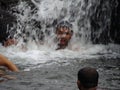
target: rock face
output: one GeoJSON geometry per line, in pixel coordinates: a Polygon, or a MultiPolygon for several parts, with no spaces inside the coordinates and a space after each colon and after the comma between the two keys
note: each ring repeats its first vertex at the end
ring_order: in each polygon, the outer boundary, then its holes
{"type": "Polygon", "coordinates": [[[24,1],[28,2],[31,6],[32,8],[31,0],[0,0],[0,43],[2,43],[3,45],[3,43],[8,37],[12,37],[16,31],[17,30],[13,30],[12,34],[13,33],[12,35],[11,35],[8,30],[10,30],[11,26],[12,28],[14,24],[15,26],[16,21],[17,23],[16,16],[13,15],[14,12],[20,13],[18,12],[13,10],[12,7],[13,7],[19,4],[20,1],[24,1]]]}
{"type": "Polygon", "coordinates": [[[100,0],[100,4],[97,7],[96,11],[93,15],[92,17],[91,15],[91,26],[92,26],[91,28],[92,32],[91,37],[91,41],[96,44],[97,43],[101,43],[106,44],[110,42],[111,43],[115,43],[120,44],[120,20],[119,15],[120,17],[120,1],[118,0],[100,0]]]}
{"type": "Polygon", "coordinates": [[[116,8],[115,6],[112,10],[111,25],[110,32],[111,39],[112,39],[114,43],[116,43],[120,44],[120,0],[116,0],[118,4],[117,3],[116,8]]]}
{"type": "Polygon", "coordinates": [[[0,42],[2,42],[3,43],[9,35],[9,32],[8,34],[7,30],[14,25],[12,24],[16,22],[16,19],[14,15],[13,17],[11,10],[10,11],[11,7],[15,6],[18,2],[18,0],[0,0],[0,42]]]}
{"type": "Polygon", "coordinates": [[[18,2],[20,0],[0,0],[0,8],[6,10],[11,8],[9,7],[15,6],[18,2]]]}

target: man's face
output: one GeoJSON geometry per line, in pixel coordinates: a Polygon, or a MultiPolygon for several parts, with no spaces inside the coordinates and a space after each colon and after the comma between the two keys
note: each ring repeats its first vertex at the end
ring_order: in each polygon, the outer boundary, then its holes
{"type": "Polygon", "coordinates": [[[7,39],[4,43],[4,45],[5,47],[13,45],[16,45],[17,43],[18,42],[14,39],[7,39]]]}
{"type": "Polygon", "coordinates": [[[66,47],[68,44],[68,43],[70,40],[72,36],[72,34],[71,30],[68,29],[70,28],[65,27],[61,27],[59,28],[58,28],[57,32],[56,30],[57,38],[59,43],[58,43],[60,47],[62,46],[66,47]]]}

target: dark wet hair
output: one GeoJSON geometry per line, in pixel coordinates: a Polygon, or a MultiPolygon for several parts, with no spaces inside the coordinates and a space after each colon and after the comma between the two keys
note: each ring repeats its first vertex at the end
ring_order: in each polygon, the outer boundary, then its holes
{"type": "Polygon", "coordinates": [[[80,69],[78,73],[78,80],[80,81],[84,88],[89,88],[96,87],[98,83],[99,74],[98,73],[96,70],[96,69],[90,67],[87,67],[80,69]]]}
{"type": "Polygon", "coordinates": [[[70,32],[73,32],[72,28],[72,24],[67,21],[63,21],[59,22],[56,26],[56,30],[59,30],[57,29],[61,27],[65,27],[70,28],[68,29],[72,31],[70,32]]]}

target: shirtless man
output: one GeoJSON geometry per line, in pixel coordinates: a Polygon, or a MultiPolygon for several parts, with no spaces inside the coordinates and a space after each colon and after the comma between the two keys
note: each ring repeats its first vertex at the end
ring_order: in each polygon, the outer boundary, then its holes
{"type": "Polygon", "coordinates": [[[98,81],[99,75],[95,68],[88,67],[84,67],[86,68],[83,68],[78,71],[78,76],[77,85],[79,89],[80,90],[97,90],[98,81]]]}
{"type": "Polygon", "coordinates": [[[17,43],[18,42],[14,39],[9,38],[8,40],[7,38],[7,40],[3,42],[3,46],[7,47],[12,45],[16,45],[17,43]]]}
{"type": "Polygon", "coordinates": [[[56,37],[58,44],[58,46],[56,50],[63,49],[64,49],[68,46],[68,42],[69,43],[72,36],[73,35],[72,24],[71,24],[67,21],[63,21],[59,23],[56,28],[56,37]]]}
{"type": "MultiPolygon", "coordinates": [[[[0,54],[0,66],[2,66],[6,68],[11,71],[15,72],[19,72],[19,70],[16,66],[15,64],[14,64],[10,61],[4,56],[0,54]]],[[[5,70],[6,71],[4,68],[0,68],[0,82],[2,82],[6,80],[16,79],[17,78],[10,75],[6,75],[6,74],[5,70]]]]}
{"type": "Polygon", "coordinates": [[[11,71],[18,72],[19,70],[16,66],[15,64],[14,64],[4,56],[0,54],[0,66],[5,66],[6,67],[11,71]]]}

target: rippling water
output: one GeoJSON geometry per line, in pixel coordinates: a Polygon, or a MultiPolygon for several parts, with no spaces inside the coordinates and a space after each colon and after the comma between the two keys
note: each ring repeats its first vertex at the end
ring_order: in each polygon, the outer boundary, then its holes
{"type": "Polygon", "coordinates": [[[95,67],[98,71],[100,75],[98,87],[108,90],[119,90],[120,86],[120,61],[119,62],[120,56],[120,46],[118,45],[111,44],[109,45],[90,45],[89,47],[85,47],[81,49],[78,51],[74,51],[66,49],[57,51],[48,49],[45,50],[44,48],[40,50],[29,50],[24,52],[18,50],[13,46],[7,48],[3,48],[1,45],[2,50],[1,48],[0,52],[3,54],[16,64],[20,69],[20,73],[8,73],[17,77],[17,80],[11,80],[1,83],[0,88],[2,90],[57,90],[55,89],[60,90],[60,89],[65,90],[69,89],[70,90],[78,90],[77,87],[76,83],[77,77],[77,71],[81,68],[87,66],[95,67]]]}

